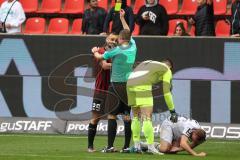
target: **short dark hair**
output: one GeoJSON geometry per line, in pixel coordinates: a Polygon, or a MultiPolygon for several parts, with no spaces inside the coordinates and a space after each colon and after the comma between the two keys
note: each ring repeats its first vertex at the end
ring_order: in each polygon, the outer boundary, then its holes
{"type": "Polygon", "coordinates": [[[92,0],[87,0],[88,3],[92,2],[90,1],[92,0]]]}
{"type": "Polygon", "coordinates": [[[198,137],[198,141],[200,142],[204,142],[206,139],[206,132],[202,129],[195,129],[194,131],[195,133],[198,137]]]}
{"type": "Polygon", "coordinates": [[[169,58],[164,59],[162,62],[168,62],[170,65],[171,70],[173,70],[173,61],[169,58]]]}
{"type": "Polygon", "coordinates": [[[130,30],[126,29],[124,29],[120,31],[119,36],[119,37],[123,39],[123,40],[130,41],[131,35],[131,34],[130,30]]]}

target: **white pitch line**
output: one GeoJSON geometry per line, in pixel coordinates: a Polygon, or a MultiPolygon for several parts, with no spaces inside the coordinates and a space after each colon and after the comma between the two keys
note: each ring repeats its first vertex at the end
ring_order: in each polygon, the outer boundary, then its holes
{"type": "MultiPolygon", "coordinates": [[[[109,159],[113,160],[111,159],[118,160],[135,160],[139,157],[131,157],[133,158],[127,157],[116,158],[114,157],[105,157],[93,156],[95,157],[90,158],[92,157],[87,157],[90,159],[109,159]]],[[[171,159],[164,159],[161,155],[156,159],[159,159],[161,156],[161,160],[173,160],[171,159]]],[[[155,160],[156,158],[156,157],[153,158],[152,156],[151,160],[155,160]]]]}
{"type": "Polygon", "coordinates": [[[67,136],[61,135],[63,136],[55,135],[57,136],[45,135],[6,135],[8,134],[4,135],[0,134],[0,137],[30,137],[37,138],[42,137],[46,138],[44,137],[49,138],[65,138],[69,139],[67,138],[72,139],[87,139],[87,137],[81,137],[73,136],[69,136],[65,135],[67,136]]]}
{"type": "Polygon", "coordinates": [[[44,155],[30,154],[0,154],[0,156],[14,156],[29,157],[50,157],[65,158],[71,158],[74,156],[65,156],[51,155],[44,155]]]}
{"type": "MultiPolygon", "coordinates": [[[[20,157],[45,157],[52,158],[50,157],[55,158],[69,158],[78,157],[76,156],[67,156],[51,155],[45,155],[29,154],[0,154],[0,158],[2,156],[7,156],[7,157],[11,156],[12,157],[17,157],[15,156],[20,157]]],[[[88,159],[108,159],[108,158],[112,160],[112,159],[117,160],[136,160],[136,158],[121,157],[121,158],[106,157],[94,156],[95,157],[90,158],[92,157],[85,158],[88,159]]],[[[162,159],[161,157],[161,160],[172,160],[170,159],[162,159]]],[[[81,158],[80,156],[79,158],[81,158]]]]}
{"type": "MultiPolygon", "coordinates": [[[[136,160],[136,158],[126,158],[128,157],[117,158],[109,157],[109,159],[122,160],[122,159],[127,160],[136,160]]],[[[95,156],[91,158],[89,157],[91,159],[108,159],[108,157],[103,157],[95,156]]]]}
{"type": "Polygon", "coordinates": [[[222,144],[240,144],[240,141],[225,141],[221,142],[207,142],[209,143],[222,144]]]}

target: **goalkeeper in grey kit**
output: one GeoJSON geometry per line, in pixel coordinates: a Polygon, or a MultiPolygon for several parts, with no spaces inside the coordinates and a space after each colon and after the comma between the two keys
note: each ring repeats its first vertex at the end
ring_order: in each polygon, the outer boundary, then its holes
{"type": "Polygon", "coordinates": [[[163,92],[165,101],[168,107],[171,114],[171,118],[170,118],[172,122],[177,122],[177,115],[175,111],[175,107],[173,101],[171,90],[172,71],[171,71],[173,64],[170,59],[166,59],[161,62],[150,60],[144,61],[139,64],[130,75],[127,84],[128,101],[128,105],[131,106],[133,114],[132,122],[131,126],[134,144],[136,151],[140,151],[140,142],[141,122],[142,120],[142,129],[148,145],[148,152],[155,154],[162,154],[157,150],[153,146],[154,139],[154,135],[152,123],[153,102],[152,87],[153,85],[163,81],[163,92]]]}

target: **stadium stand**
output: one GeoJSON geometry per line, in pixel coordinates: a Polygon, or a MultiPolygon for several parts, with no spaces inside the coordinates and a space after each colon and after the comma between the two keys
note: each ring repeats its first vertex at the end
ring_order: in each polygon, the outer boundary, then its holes
{"type": "Polygon", "coordinates": [[[214,15],[225,15],[227,11],[227,0],[213,0],[214,6],[213,4],[214,8],[214,15]]]}
{"type": "MultiPolygon", "coordinates": [[[[52,18],[59,18],[64,17],[73,22],[69,24],[69,28],[73,28],[70,31],[71,34],[81,34],[81,26],[80,22],[82,21],[82,15],[84,11],[88,4],[87,4],[86,0],[19,0],[22,5],[24,9],[25,13],[27,13],[28,22],[25,23],[26,26],[24,28],[23,33],[31,33],[31,26],[30,29],[28,25],[33,25],[32,31],[34,35],[34,28],[41,24],[35,23],[32,19],[32,23],[30,18],[43,17],[45,18],[45,29],[48,21],[52,18]],[[31,23],[29,24],[29,20],[31,23]]],[[[170,26],[168,35],[172,35],[176,24],[176,19],[186,19],[187,16],[191,16],[195,14],[197,6],[197,0],[159,0],[159,3],[165,7],[169,16],[170,20],[169,22],[170,26]]],[[[230,12],[231,4],[235,0],[214,0],[214,13],[216,20],[227,19],[225,18],[230,18],[231,14],[230,12]]],[[[229,25],[222,21],[217,21],[215,28],[216,28],[216,32],[217,36],[229,36],[229,25]],[[224,27],[221,28],[221,23],[224,27]]],[[[127,0],[127,4],[133,7],[134,14],[136,14],[142,5],[145,5],[145,0],[127,0]]],[[[109,9],[115,5],[115,0],[98,0],[98,5],[108,11],[109,9]]],[[[132,35],[139,35],[139,26],[135,24],[135,28],[132,35]]],[[[190,27],[189,35],[194,35],[194,27],[190,27]]],[[[0,5],[3,1],[5,0],[0,0],[0,5]]],[[[111,30],[111,24],[110,26],[110,32],[111,30]]]]}
{"type": "Polygon", "coordinates": [[[72,26],[72,28],[70,32],[70,34],[81,34],[82,26],[82,19],[80,18],[76,18],[78,19],[74,19],[72,26]]]}
{"type": "Polygon", "coordinates": [[[141,6],[145,5],[145,0],[136,0],[134,5],[133,10],[134,14],[137,14],[139,10],[141,7],[141,6]]]}
{"type": "Polygon", "coordinates": [[[183,0],[182,2],[182,6],[180,10],[177,14],[180,15],[194,15],[196,11],[197,7],[197,0],[183,0]]]}
{"type": "Polygon", "coordinates": [[[229,0],[231,1],[229,5],[227,3],[227,7],[228,9],[225,15],[227,16],[231,16],[232,12],[231,14],[231,7],[233,2],[234,4],[235,0],[229,0]],[[229,7],[228,8],[228,6],[229,6],[229,7]]]}
{"type": "Polygon", "coordinates": [[[98,4],[100,8],[101,7],[105,9],[107,12],[108,10],[108,0],[98,0],[98,4]]]}
{"type": "Polygon", "coordinates": [[[66,18],[54,18],[50,19],[50,20],[47,33],[50,34],[68,34],[69,28],[69,20],[66,18]]]}
{"type": "Polygon", "coordinates": [[[193,24],[190,29],[189,33],[191,36],[195,36],[195,26],[193,24]]]}
{"type": "Polygon", "coordinates": [[[4,1],[6,0],[0,0],[0,6],[4,1]]]}
{"type": "Polygon", "coordinates": [[[84,11],[84,0],[65,0],[65,2],[63,10],[62,9],[61,13],[70,14],[82,14],[84,11]]]}
{"type": "Polygon", "coordinates": [[[113,31],[112,30],[112,27],[113,23],[112,20],[109,25],[109,32],[113,31]]]}
{"type": "Polygon", "coordinates": [[[25,13],[35,13],[38,9],[38,0],[20,0],[18,1],[22,4],[23,10],[24,8],[25,13]]]}
{"type": "Polygon", "coordinates": [[[177,24],[181,22],[183,23],[186,30],[188,29],[188,24],[186,20],[182,19],[171,19],[173,20],[169,20],[169,28],[168,35],[171,36],[175,33],[174,32],[176,25],[177,24]]]}
{"type": "Polygon", "coordinates": [[[140,29],[139,25],[135,23],[135,27],[132,33],[132,35],[136,36],[139,35],[140,31],[140,29]]]}
{"type": "Polygon", "coordinates": [[[43,34],[45,33],[46,25],[46,20],[44,18],[38,17],[31,17],[33,18],[28,18],[26,22],[24,33],[27,34],[43,34]]]}
{"type": "Polygon", "coordinates": [[[178,11],[178,7],[179,3],[178,5],[178,0],[159,0],[159,4],[163,5],[167,11],[168,15],[173,15],[177,13],[178,11]]]}
{"type": "Polygon", "coordinates": [[[40,10],[37,12],[42,13],[47,13],[45,14],[50,13],[59,13],[61,10],[62,3],[61,0],[42,0],[42,2],[40,10]]]}
{"type": "MultiPolygon", "coordinates": [[[[115,0],[111,0],[111,7],[115,6],[115,0]]],[[[127,5],[130,6],[131,6],[131,0],[127,0],[127,5]]],[[[137,0],[139,1],[141,0],[137,0]]]]}
{"type": "Polygon", "coordinates": [[[218,37],[226,37],[230,36],[230,24],[229,24],[224,20],[218,20],[216,23],[215,30],[217,38],[218,37]]]}

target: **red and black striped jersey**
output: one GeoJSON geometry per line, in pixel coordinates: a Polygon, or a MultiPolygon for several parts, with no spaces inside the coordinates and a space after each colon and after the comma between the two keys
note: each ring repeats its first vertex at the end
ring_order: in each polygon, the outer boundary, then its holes
{"type": "MultiPolygon", "coordinates": [[[[101,65],[101,61],[94,59],[95,64],[94,69],[96,79],[95,86],[95,90],[108,90],[109,85],[110,81],[110,70],[104,70],[101,65]]],[[[104,54],[105,50],[104,48],[100,48],[99,52],[100,54],[104,54]]],[[[106,61],[109,63],[110,63],[110,61],[106,61]]]]}

